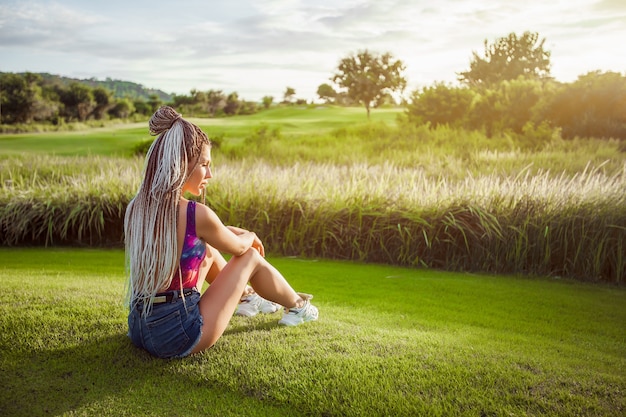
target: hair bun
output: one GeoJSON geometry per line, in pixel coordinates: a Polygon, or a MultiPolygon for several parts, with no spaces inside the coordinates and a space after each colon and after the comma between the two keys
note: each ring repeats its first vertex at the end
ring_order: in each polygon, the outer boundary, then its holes
{"type": "Polygon", "coordinates": [[[168,106],[162,106],[154,113],[149,121],[149,127],[150,133],[154,135],[158,135],[171,128],[172,126],[177,120],[182,118],[182,115],[176,112],[172,107],[168,106]]]}

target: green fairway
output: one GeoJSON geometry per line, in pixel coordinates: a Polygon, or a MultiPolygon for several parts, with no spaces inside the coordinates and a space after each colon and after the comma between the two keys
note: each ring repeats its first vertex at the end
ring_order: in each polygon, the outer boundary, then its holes
{"type": "MultiPolygon", "coordinates": [[[[25,153],[36,155],[78,155],[127,156],[131,154],[134,146],[138,143],[151,138],[146,122],[116,125],[108,127],[56,132],[15,134],[0,135],[0,156],[7,156],[25,153]]],[[[336,107],[318,106],[309,108],[303,107],[279,107],[248,116],[236,116],[224,118],[190,118],[189,120],[199,125],[212,137],[219,136],[238,143],[261,125],[279,129],[282,133],[299,135],[320,134],[339,127],[367,123],[367,118],[364,108],[356,107],[336,107]]],[[[374,109],[371,115],[371,121],[382,121],[394,126],[396,118],[403,110],[396,108],[374,109]]]]}
{"type": "Polygon", "coordinates": [[[128,125],[105,128],[96,128],[85,130],[69,132],[57,132],[35,133],[0,135],[0,155],[8,156],[18,154],[27,153],[31,155],[57,155],[61,156],[72,155],[86,156],[90,155],[127,156],[131,154],[133,146],[137,143],[150,138],[146,127],[147,123],[128,125]]]}
{"type": "Polygon", "coordinates": [[[213,349],[185,360],[157,360],[131,346],[126,337],[126,314],[121,304],[124,290],[124,259],[122,250],[64,249],[4,249],[0,249],[0,384],[0,416],[66,415],[189,416],[393,416],[444,415],[492,416],[618,416],[626,411],[626,293],[624,288],[560,280],[465,274],[299,258],[275,258],[271,259],[297,290],[314,293],[321,319],[293,329],[276,326],[280,314],[249,318],[235,317],[226,332],[213,349]]]}

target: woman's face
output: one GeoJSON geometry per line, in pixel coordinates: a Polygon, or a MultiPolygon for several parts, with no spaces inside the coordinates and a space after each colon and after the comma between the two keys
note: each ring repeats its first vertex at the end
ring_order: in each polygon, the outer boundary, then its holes
{"type": "Polygon", "coordinates": [[[193,195],[200,196],[209,179],[213,177],[210,169],[211,159],[210,147],[208,145],[204,145],[193,170],[187,180],[183,187],[183,193],[188,192],[193,195]]]}

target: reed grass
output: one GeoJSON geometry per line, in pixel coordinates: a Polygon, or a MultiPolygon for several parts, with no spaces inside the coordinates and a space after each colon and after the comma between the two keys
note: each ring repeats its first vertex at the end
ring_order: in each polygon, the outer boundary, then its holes
{"type": "MultiPolygon", "coordinates": [[[[377,165],[358,163],[349,165],[308,162],[281,166],[255,159],[221,160],[216,166],[216,174],[207,190],[207,202],[226,223],[254,230],[262,237],[268,249],[276,254],[343,259],[454,270],[557,276],[593,281],[623,283],[626,276],[626,168],[609,174],[600,166],[587,168],[573,175],[527,170],[514,174],[467,175],[460,181],[441,175],[435,178],[424,169],[404,167],[390,162],[377,165]]],[[[120,246],[123,240],[122,227],[125,207],[139,185],[142,163],[141,159],[93,157],[89,158],[42,157],[35,161],[26,157],[15,157],[2,161],[0,172],[0,222],[2,234],[0,245],[89,245],[120,246]]]]}
{"type": "Polygon", "coordinates": [[[444,178],[432,179],[417,170],[396,167],[390,164],[382,166],[357,165],[346,167],[310,164],[301,164],[281,168],[243,162],[224,169],[225,176],[216,181],[208,192],[213,202],[238,202],[233,205],[214,204],[219,214],[231,222],[246,221],[247,226],[259,231],[270,248],[280,248],[282,254],[325,257],[459,270],[517,273],[573,277],[580,279],[622,282],[625,276],[624,247],[626,240],[626,177],[623,172],[610,176],[591,168],[575,176],[553,176],[549,172],[514,176],[467,176],[464,181],[450,182],[444,178]],[[245,174],[250,180],[243,184],[238,182],[245,174]]]}
{"type": "Polygon", "coordinates": [[[0,227],[1,233],[0,245],[6,246],[23,245],[120,245],[124,242],[120,231],[123,226],[123,216],[130,197],[138,186],[140,177],[140,166],[131,160],[102,157],[58,157],[54,156],[35,158],[20,156],[0,161],[0,227]]]}

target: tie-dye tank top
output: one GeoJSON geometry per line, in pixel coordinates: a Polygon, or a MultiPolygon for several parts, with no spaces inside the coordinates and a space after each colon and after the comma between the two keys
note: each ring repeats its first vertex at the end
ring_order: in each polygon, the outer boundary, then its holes
{"type": "Polygon", "coordinates": [[[182,284],[183,288],[192,288],[196,286],[198,279],[199,269],[206,255],[206,245],[204,241],[199,238],[196,234],[195,211],[196,205],[195,201],[189,200],[187,207],[187,221],[185,234],[180,261],[180,268],[179,272],[175,274],[168,291],[180,289],[181,275],[182,273],[182,284]]]}

